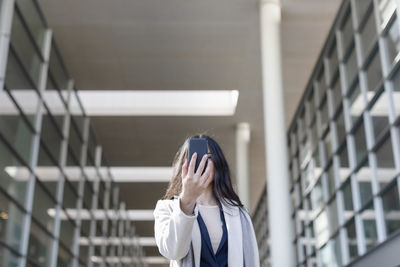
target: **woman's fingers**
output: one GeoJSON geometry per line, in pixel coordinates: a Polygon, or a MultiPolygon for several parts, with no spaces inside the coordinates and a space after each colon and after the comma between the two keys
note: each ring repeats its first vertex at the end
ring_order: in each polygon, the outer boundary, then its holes
{"type": "Polygon", "coordinates": [[[212,180],[213,174],[214,176],[213,172],[214,168],[212,160],[209,160],[208,163],[205,173],[203,174],[201,184],[205,186],[206,187],[208,186],[209,182],[206,181],[211,180],[212,180]]]}
{"type": "Polygon", "coordinates": [[[207,154],[203,155],[203,156],[197,170],[196,169],[196,174],[202,175],[201,174],[204,168],[204,166],[207,160],[207,154]]]}
{"type": "Polygon", "coordinates": [[[188,170],[188,164],[186,159],[183,165],[182,164],[182,169],[181,174],[182,172],[182,178],[185,178],[187,174],[188,170]]]}
{"type": "Polygon", "coordinates": [[[197,153],[195,153],[197,152],[193,153],[192,157],[191,157],[188,170],[188,173],[192,178],[194,174],[195,162],[196,164],[197,153]]]}

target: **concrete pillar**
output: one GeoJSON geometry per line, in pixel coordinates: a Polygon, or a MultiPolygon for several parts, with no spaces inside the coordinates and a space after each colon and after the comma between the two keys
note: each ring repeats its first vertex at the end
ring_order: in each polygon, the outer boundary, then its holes
{"type": "Polygon", "coordinates": [[[249,154],[248,156],[250,137],[250,127],[248,123],[243,122],[238,124],[236,128],[236,173],[237,189],[239,197],[242,202],[248,209],[250,212],[251,205],[250,198],[249,163],[249,154]]]}
{"type": "Polygon", "coordinates": [[[266,155],[268,216],[271,256],[271,267],[290,267],[295,266],[295,261],[294,246],[292,245],[293,235],[293,230],[291,226],[289,186],[286,133],[285,114],[283,92],[280,34],[281,8],[279,0],[260,0],[260,27],[262,66],[263,96],[266,155]]]}

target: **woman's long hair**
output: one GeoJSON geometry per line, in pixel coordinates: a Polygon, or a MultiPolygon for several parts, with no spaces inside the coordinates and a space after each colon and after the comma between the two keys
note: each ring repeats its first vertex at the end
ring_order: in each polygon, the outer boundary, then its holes
{"type": "Polygon", "coordinates": [[[164,199],[170,199],[174,197],[174,195],[180,195],[182,188],[182,166],[187,159],[189,142],[190,138],[203,138],[207,139],[208,145],[214,165],[215,173],[214,171],[213,190],[214,196],[221,202],[234,206],[238,206],[242,207],[243,205],[232,187],[231,179],[229,167],[221,148],[214,139],[207,135],[203,134],[199,134],[187,138],[176,154],[173,161],[173,175],[169,183],[167,191],[163,198],[164,199]]]}

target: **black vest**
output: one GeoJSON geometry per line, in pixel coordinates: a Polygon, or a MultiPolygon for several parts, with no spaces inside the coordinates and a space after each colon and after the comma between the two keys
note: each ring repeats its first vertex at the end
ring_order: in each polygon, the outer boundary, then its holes
{"type": "Polygon", "coordinates": [[[198,215],[197,220],[199,224],[201,235],[201,252],[200,267],[228,267],[228,236],[223,210],[220,204],[220,216],[222,224],[223,232],[221,240],[218,248],[216,254],[214,254],[208,231],[199,211],[198,215]]]}

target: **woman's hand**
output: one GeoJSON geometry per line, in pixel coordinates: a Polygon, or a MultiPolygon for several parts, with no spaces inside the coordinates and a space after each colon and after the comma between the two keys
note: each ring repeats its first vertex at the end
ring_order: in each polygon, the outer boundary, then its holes
{"type": "Polygon", "coordinates": [[[213,179],[214,175],[214,166],[212,160],[208,160],[207,154],[204,155],[200,163],[196,172],[194,171],[197,155],[196,151],[191,158],[189,166],[186,159],[182,167],[182,191],[180,195],[181,203],[181,209],[188,215],[193,214],[194,207],[198,197],[204,192],[213,179]],[[207,159],[208,161],[207,167],[205,171],[202,176],[201,174],[205,165],[207,159]]]}

